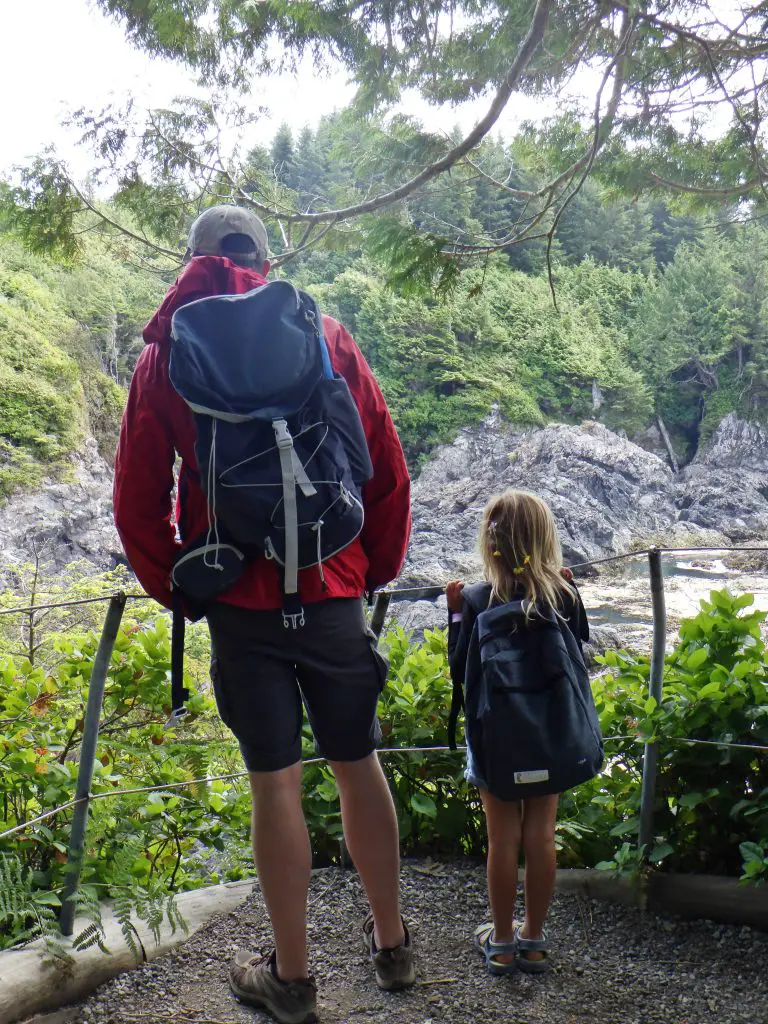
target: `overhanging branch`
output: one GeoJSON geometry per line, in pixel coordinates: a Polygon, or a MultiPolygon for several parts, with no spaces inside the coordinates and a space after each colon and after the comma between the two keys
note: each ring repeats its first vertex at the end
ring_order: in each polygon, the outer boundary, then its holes
{"type": "MultiPolygon", "coordinates": [[[[493,127],[501,114],[530,62],[544,35],[551,7],[551,0],[538,0],[529,29],[519,48],[516,58],[505,76],[486,114],[466,137],[440,159],[428,165],[414,177],[393,190],[366,201],[336,210],[283,216],[283,220],[295,222],[316,223],[344,220],[374,212],[408,197],[418,187],[453,167],[477,146],[493,127]]],[[[238,189],[242,200],[261,212],[272,216],[273,212],[266,207],[253,201],[243,190],[238,189]]]]}

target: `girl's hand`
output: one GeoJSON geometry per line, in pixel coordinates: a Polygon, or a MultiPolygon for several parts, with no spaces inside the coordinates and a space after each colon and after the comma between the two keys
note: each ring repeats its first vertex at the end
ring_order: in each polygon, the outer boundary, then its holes
{"type": "Polygon", "coordinates": [[[574,577],[572,572],[569,568],[563,567],[560,571],[561,576],[569,583],[573,582],[574,577]]]}
{"type": "Polygon", "coordinates": [[[461,581],[450,581],[446,587],[446,593],[448,609],[452,612],[461,612],[463,607],[463,600],[462,591],[465,584],[461,581]]]}

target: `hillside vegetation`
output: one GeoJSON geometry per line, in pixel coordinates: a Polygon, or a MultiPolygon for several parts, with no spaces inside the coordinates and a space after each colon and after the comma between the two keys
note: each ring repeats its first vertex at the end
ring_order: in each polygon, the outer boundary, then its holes
{"type": "Polygon", "coordinates": [[[87,243],[81,263],[66,269],[30,253],[8,234],[0,234],[0,498],[18,488],[35,486],[46,473],[58,473],[66,463],[66,456],[77,450],[87,432],[95,436],[104,455],[111,458],[124,401],[124,389],[140,340],[141,327],[165,288],[155,276],[128,268],[95,240],[87,243]]]}
{"type": "MultiPolygon", "coordinates": [[[[768,232],[758,223],[734,224],[713,216],[674,210],[660,201],[634,201],[605,195],[595,182],[587,181],[561,219],[548,273],[545,239],[527,241],[457,271],[433,274],[434,260],[424,259],[425,225],[449,225],[466,238],[514,215],[521,201],[481,179],[463,176],[450,188],[431,186],[409,199],[397,216],[365,217],[354,231],[330,233],[321,245],[299,254],[277,271],[317,294],[323,309],[346,323],[381,381],[412,465],[498,404],[509,421],[522,424],[597,419],[632,436],[660,418],[684,462],[730,410],[748,419],[765,417],[768,400],[768,340],[765,327],[768,290],[768,232]]],[[[107,456],[113,448],[125,387],[141,344],[140,331],[177,269],[167,257],[152,259],[90,210],[72,214],[81,231],[73,234],[68,266],[27,250],[54,251],[32,194],[0,185],[0,210],[5,210],[6,233],[0,235],[0,495],[37,480],[77,446],[86,429],[94,432],[107,456]],[[36,213],[20,213],[22,200],[36,213]]],[[[352,127],[341,114],[294,138],[288,126],[281,126],[269,148],[252,149],[245,166],[246,189],[256,189],[268,170],[278,195],[298,196],[303,208],[350,193],[368,157],[382,156],[381,129],[352,127]]],[[[143,233],[165,224],[165,239],[185,237],[191,214],[178,207],[167,208],[161,195],[133,189],[115,194],[115,217],[130,214],[143,233]]],[[[522,136],[508,144],[486,140],[478,156],[489,174],[514,161],[520,185],[533,188],[550,165],[522,136]]],[[[389,157],[398,162],[398,141],[395,129],[386,140],[389,157]]],[[[283,246],[278,224],[268,225],[274,252],[283,246]]]]}

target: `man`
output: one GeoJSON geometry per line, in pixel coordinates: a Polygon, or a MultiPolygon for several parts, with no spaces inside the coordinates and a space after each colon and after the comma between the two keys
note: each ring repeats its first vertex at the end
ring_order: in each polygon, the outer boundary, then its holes
{"type": "MultiPolygon", "coordinates": [[[[410,986],[415,979],[410,938],[399,909],[399,841],[393,801],[376,755],[376,703],[387,672],[365,625],[361,594],[394,579],[402,566],[410,530],[409,479],[399,439],[375,378],[347,330],[335,320],[324,316],[324,333],[334,370],[346,380],[361,417],[374,471],[362,494],[366,521],[360,538],[324,563],[322,580],[316,568],[301,571],[298,578],[307,621],[301,630],[283,629],[281,582],[275,562],[258,557],[232,588],[206,610],[212,639],[212,681],[220,715],[238,739],[249,774],[253,806],[253,849],[259,880],[273,928],[276,950],[262,959],[241,952],[230,969],[230,985],[238,998],[269,1010],[279,1021],[300,1024],[316,1020],[316,987],[307,970],[306,907],[312,855],[301,805],[301,727],[303,698],[319,749],[328,760],[338,783],[346,842],[368,896],[371,911],[362,928],[380,988],[392,989],[410,986]]],[[[134,373],[117,451],[114,493],[115,520],[129,561],[145,590],[163,605],[171,606],[170,573],[180,551],[171,515],[175,457],[181,456],[176,520],[184,537],[194,537],[207,527],[208,510],[197,469],[193,414],[169,382],[171,315],[182,305],[210,295],[244,293],[267,283],[267,233],[261,221],[246,209],[221,205],[205,211],[193,224],[189,239],[190,261],[144,332],[145,346],[134,373]]]]}

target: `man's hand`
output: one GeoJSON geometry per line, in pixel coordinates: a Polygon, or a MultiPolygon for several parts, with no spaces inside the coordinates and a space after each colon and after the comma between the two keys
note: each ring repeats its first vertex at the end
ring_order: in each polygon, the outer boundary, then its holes
{"type": "Polygon", "coordinates": [[[446,593],[448,609],[452,612],[461,612],[463,608],[463,600],[462,591],[464,587],[464,582],[460,581],[450,581],[446,587],[446,593]]]}

